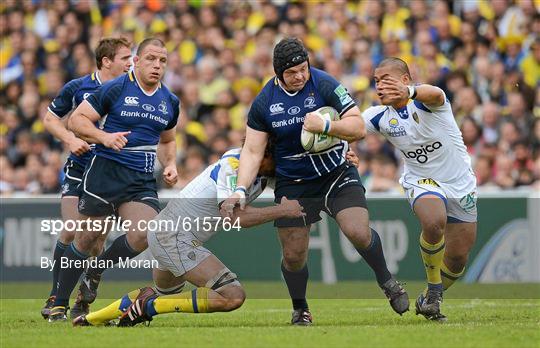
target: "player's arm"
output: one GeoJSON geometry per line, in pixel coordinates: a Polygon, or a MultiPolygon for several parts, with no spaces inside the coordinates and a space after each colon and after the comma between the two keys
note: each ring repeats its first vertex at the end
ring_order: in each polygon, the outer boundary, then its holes
{"type": "MultiPolygon", "coordinates": [[[[238,207],[234,208],[234,211],[231,217],[232,221],[239,221],[241,227],[246,228],[266,223],[281,218],[297,218],[305,215],[302,207],[297,200],[289,200],[285,197],[283,197],[280,204],[272,206],[259,208],[249,205],[243,210],[238,207]]],[[[219,212],[224,218],[230,216],[222,207],[219,212]]]]}
{"type": "Polygon", "coordinates": [[[65,122],[73,108],[73,101],[74,95],[82,83],[80,79],[68,82],[50,104],[43,121],[45,129],[56,138],[63,142],[68,149],[73,153],[77,155],[81,155],[90,150],[90,146],[83,140],[76,137],[74,133],[68,130],[65,122]]]}
{"type": "Polygon", "coordinates": [[[329,129],[328,134],[345,140],[349,142],[353,142],[358,140],[364,138],[366,134],[365,124],[358,107],[354,106],[345,113],[340,120],[334,121],[330,121],[329,129]]]}
{"type": "Polygon", "coordinates": [[[77,138],[73,132],[68,130],[64,122],[50,111],[47,111],[43,121],[45,129],[56,138],[63,142],[70,152],[74,153],[75,155],[79,156],[90,150],[89,144],[85,141],[81,139],[77,138]]]}
{"type": "Polygon", "coordinates": [[[385,89],[389,96],[396,99],[413,99],[418,101],[429,107],[438,107],[443,105],[445,101],[445,96],[443,91],[439,88],[428,84],[424,84],[416,86],[407,86],[400,81],[388,75],[382,80],[384,86],[380,86],[385,89]]]}
{"type": "Polygon", "coordinates": [[[246,188],[250,186],[256,178],[262,159],[263,159],[268,139],[268,133],[253,129],[248,126],[246,128],[246,139],[240,155],[240,160],[237,183],[237,188],[240,187],[246,188]]]}
{"type": "MultiPolygon", "coordinates": [[[[86,99],[77,108],[70,117],[69,128],[79,137],[89,142],[102,144],[105,146],[113,149],[119,151],[127,144],[127,139],[125,136],[131,132],[124,132],[108,133],[96,127],[95,123],[102,117],[86,99]]],[[[88,99],[92,98],[94,96],[90,96],[88,99]]]]}
{"type": "Polygon", "coordinates": [[[178,174],[176,164],[176,127],[171,128],[171,129],[163,131],[160,136],[160,139],[157,150],[157,156],[159,161],[164,168],[163,175],[164,180],[168,185],[172,186],[177,183],[178,178],[178,174]]]}
{"type": "Polygon", "coordinates": [[[307,113],[304,122],[304,128],[313,133],[325,133],[340,138],[349,142],[353,142],[361,139],[366,135],[365,125],[359,109],[345,87],[332,77],[328,75],[320,76],[319,91],[324,100],[326,105],[333,107],[341,115],[339,120],[326,122],[312,113],[307,113]]]}

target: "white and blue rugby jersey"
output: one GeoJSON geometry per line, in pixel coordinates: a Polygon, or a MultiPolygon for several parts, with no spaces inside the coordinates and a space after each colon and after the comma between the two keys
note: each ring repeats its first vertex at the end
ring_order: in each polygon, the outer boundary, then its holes
{"type": "Polygon", "coordinates": [[[279,83],[277,77],[270,80],[255,99],[249,112],[247,124],[250,128],[268,133],[271,137],[275,138],[275,150],[273,155],[276,162],[276,175],[296,180],[301,179],[307,180],[316,178],[329,173],[345,162],[345,155],[348,149],[348,143],[343,140],[329,149],[315,154],[305,151],[300,142],[300,137],[305,115],[324,106],[330,106],[337,110],[340,116],[356,105],[346,88],[331,76],[323,71],[310,67],[310,78],[302,90],[294,93],[290,93],[283,89],[279,83]]]}
{"type": "Polygon", "coordinates": [[[133,71],[106,83],[93,94],[87,98],[87,102],[101,115],[100,128],[104,131],[110,133],[130,131],[131,133],[127,136],[128,144],[119,152],[100,144],[96,144],[96,155],[118,162],[133,170],[153,174],[158,142],[162,131],[171,129],[176,126],[179,113],[180,105],[178,98],[173,94],[161,83],[152,94],[147,94],[138,84],[133,71]]]}
{"type": "MultiPolygon", "coordinates": [[[[65,117],[89,96],[97,90],[102,84],[98,72],[94,72],[94,73],[69,81],[61,90],[58,96],[52,101],[48,107],[48,110],[54,115],[61,119],[65,117]]],[[[92,156],[95,145],[91,143],[91,151],[89,151],[80,156],[70,153],[69,159],[78,164],[85,167],[88,161],[92,156]]]]}
{"type": "MultiPolygon", "coordinates": [[[[240,153],[241,148],[236,148],[226,152],[217,162],[208,167],[185,187],[180,191],[178,199],[171,200],[167,206],[160,215],[167,219],[176,220],[179,218],[187,218],[192,221],[197,218],[201,218],[201,222],[205,218],[220,217],[219,208],[219,204],[229,197],[234,191],[236,187],[236,180],[238,173],[240,153]]],[[[264,190],[266,186],[273,187],[273,178],[269,178],[258,175],[252,185],[247,188],[246,193],[246,203],[249,203],[256,199],[264,190]]],[[[197,238],[200,242],[205,242],[221,229],[218,225],[216,228],[217,219],[209,219],[212,224],[212,228],[202,228],[190,230],[197,238]]]]}
{"type": "Polygon", "coordinates": [[[409,100],[407,105],[397,110],[390,106],[376,106],[368,108],[363,113],[367,131],[373,133],[380,133],[402,152],[405,164],[404,174],[410,173],[421,177],[434,179],[443,182],[450,182],[471,173],[471,161],[463,141],[461,133],[456,123],[452,112],[450,103],[446,98],[443,105],[436,107],[428,107],[418,101],[409,100]]]}

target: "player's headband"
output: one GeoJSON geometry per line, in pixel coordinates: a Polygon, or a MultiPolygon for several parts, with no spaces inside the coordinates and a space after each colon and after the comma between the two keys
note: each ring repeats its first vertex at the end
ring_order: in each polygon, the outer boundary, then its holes
{"type": "Polygon", "coordinates": [[[277,77],[283,82],[283,75],[284,71],[290,68],[300,64],[308,60],[308,53],[301,41],[295,38],[287,38],[282,40],[275,46],[273,54],[273,66],[277,77]]]}

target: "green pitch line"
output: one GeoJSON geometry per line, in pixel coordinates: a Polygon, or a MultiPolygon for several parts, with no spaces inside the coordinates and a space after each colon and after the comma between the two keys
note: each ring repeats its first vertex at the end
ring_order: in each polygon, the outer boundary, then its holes
{"type": "MultiPolygon", "coordinates": [[[[537,347],[540,340],[540,303],[539,299],[523,300],[508,299],[482,300],[451,299],[444,302],[444,311],[450,321],[444,324],[429,322],[409,311],[401,318],[393,312],[385,300],[335,300],[311,300],[310,304],[314,319],[313,327],[292,327],[287,323],[290,319],[290,304],[288,300],[278,299],[250,299],[237,311],[229,313],[201,314],[169,314],[156,317],[150,327],[138,326],[133,328],[85,327],[74,328],[68,323],[49,324],[39,316],[42,300],[0,300],[0,347],[116,347],[294,347],[473,347],[537,347]]],[[[93,308],[98,308],[107,304],[107,300],[97,300],[93,308]]]]}
{"type": "MultiPolygon", "coordinates": [[[[540,299],[540,284],[466,284],[458,282],[445,294],[445,299],[540,299]]],[[[308,286],[308,298],[315,299],[380,299],[385,298],[375,282],[359,281],[347,281],[331,285],[326,285],[319,282],[310,282],[308,286]]],[[[0,285],[0,299],[45,299],[50,289],[50,282],[5,282],[0,285]]],[[[253,299],[288,299],[288,293],[284,283],[278,282],[242,281],[247,293],[247,297],[253,299]]],[[[110,281],[104,280],[99,289],[99,299],[117,299],[130,290],[140,287],[152,285],[152,281],[144,282],[139,282],[110,281]]],[[[425,283],[417,281],[407,281],[405,286],[411,297],[416,297],[419,292],[423,290],[425,283]]]]}

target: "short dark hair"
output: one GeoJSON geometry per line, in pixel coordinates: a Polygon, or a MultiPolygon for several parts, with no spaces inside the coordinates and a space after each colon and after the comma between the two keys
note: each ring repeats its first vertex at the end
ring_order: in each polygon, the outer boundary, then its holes
{"type": "Polygon", "coordinates": [[[97,69],[101,69],[102,65],[102,60],[106,57],[113,60],[116,54],[117,50],[121,47],[125,47],[130,48],[130,42],[126,39],[121,37],[119,38],[107,38],[100,40],[96,49],[95,52],[96,63],[97,69]]]}
{"type": "Polygon", "coordinates": [[[412,79],[408,66],[402,59],[395,57],[386,57],[388,58],[385,58],[378,64],[377,68],[381,68],[383,67],[390,66],[394,68],[403,74],[405,74],[411,79],[412,79]]]}
{"type": "Polygon", "coordinates": [[[150,45],[153,45],[164,48],[165,47],[165,43],[160,39],[155,37],[150,37],[152,38],[147,38],[142,41],[138,46],[136,54],[139,56],[146,47],[150,45]]]}

